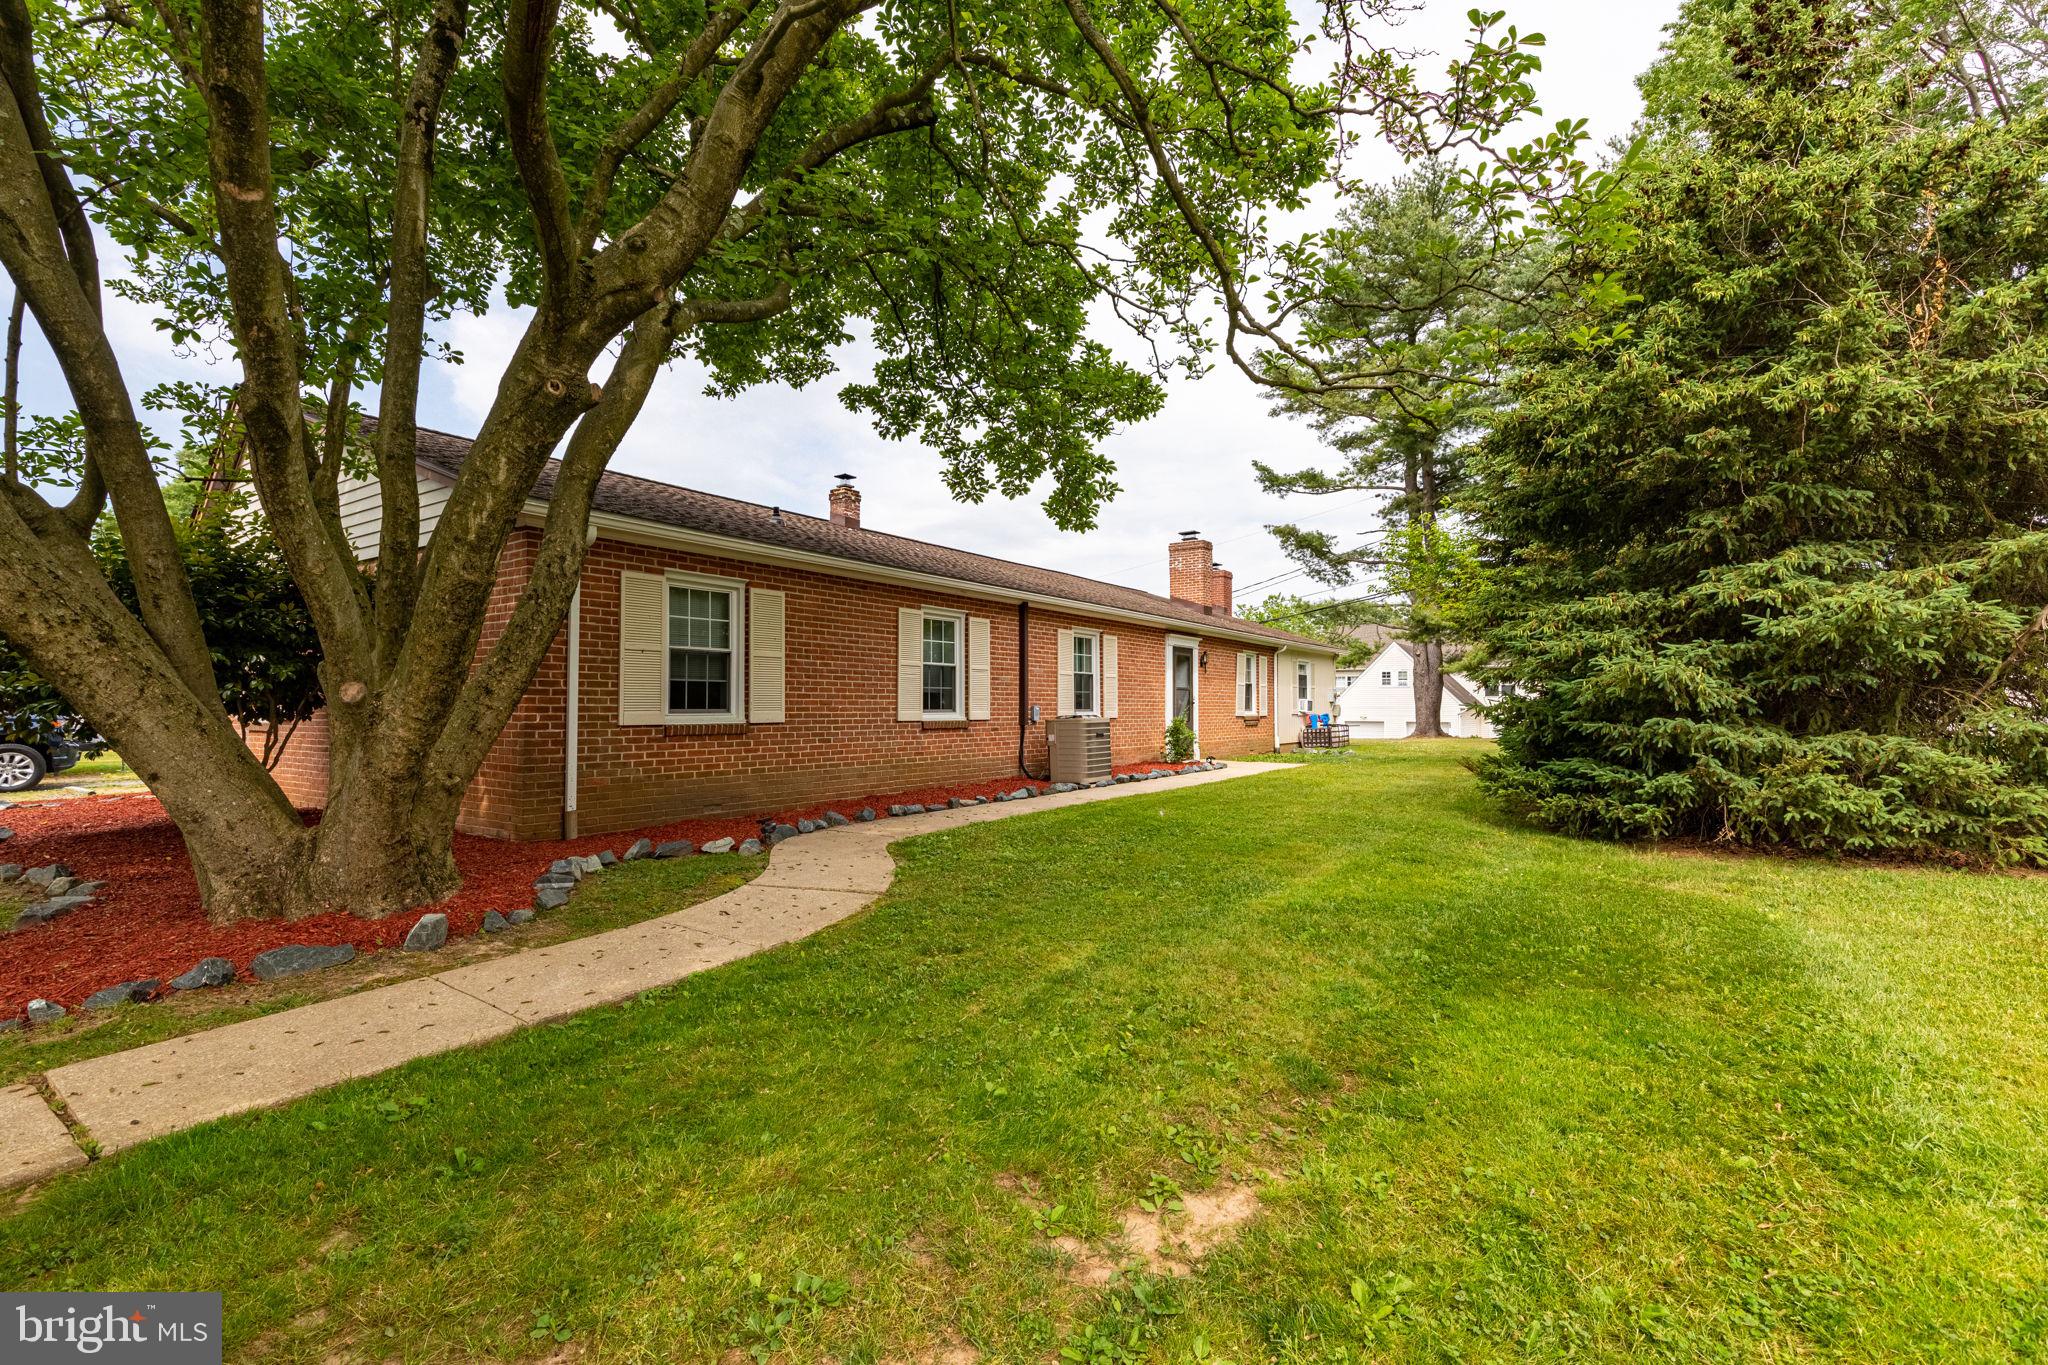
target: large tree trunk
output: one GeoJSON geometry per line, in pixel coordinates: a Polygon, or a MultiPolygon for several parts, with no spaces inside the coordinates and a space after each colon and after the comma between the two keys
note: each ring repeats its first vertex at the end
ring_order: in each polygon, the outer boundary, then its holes
{"type": "Polygon", "coordinates": [[[372,919],[434,903],[452,893],[461,885],[452,854],[453,813],[449,803],[415,781],[392,784],[358,779],[341,783],[305,849],[302,888],[286,912],[291,917],[341,908],[372,919]]]}
{"type": "Polygon", "coordinates": [[[1444,689],[1443,666],[1443,648],[1440,642],[1427,642],[1416,645],[1413,693],[1417,720],[1411,738],[1440,738],[1444,735],[1441,718],[1444,689]]]}

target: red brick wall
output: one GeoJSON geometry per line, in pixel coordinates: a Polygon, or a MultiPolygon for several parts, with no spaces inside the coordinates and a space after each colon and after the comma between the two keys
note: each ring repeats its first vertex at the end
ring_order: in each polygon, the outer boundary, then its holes
{"type": "Polygon", "coordinates": [[[1169,597],[1205,607],[1212,603],[1213,548],[1210,542],[1196,537],[1170,541],[1168,548],[1169,580],[1169,597]]]}
{"type": "MultiPolygon", "coordinates": [[[[271,769],[272,776],[295,806],[307,809],[324,807],[328,766],[328,739],[324,713],[317,714],[291,729],[282,741],[282,751],[271,769]]],[[[264,751],[267,727],[259,724],[249,726],[244,733],[245,745],[260,758],[264,751]]]]}
{"type": "MultiPolygon", "coordinates": [[[[582,834],[619,831],[699,814],[767,811],[942,783],[1001,778],[1018,772],[1018,619],[1016,606],[607,540],[593,545],[584,571],[580,615],[581,686],[577,825],[582,834]],[[786,721],[722,730],[618,724],[620,572],[651,572],[675,569],[737,579],[786,593],[786,721]],[[990,621],[990,720],[940,726],[896,720],[896,609],[923,606],[954,609],[990,621]]],[[[459,826],[469,832],[519,839],[554,838],[561,834],[567,646],[564,629],[465,798],[459,826]]],[[[1159,757],[1166,715],[1165,630],[1034,609],[1029,614],[1030,694],[1042,717],[1025,735],[1026,764],[1035,775],[1047,771],[1046,721],[1055,715],[1057,631],[1066,627],[1097,629],[1119,640],[1118,716],[1111,721],[1113,756],[1120,765],[1159,757]]],[[[1205,639],[1198,648],[1209,660],[1198,673],[1200,731],[1204,754],[1226,757],[1271,750],[1272,719],[1242,720],[1233,714],[1236,644],[1205,639]]],[[[509,542],[485,633],[485,648],[503,626],[529,571],[538,534],[522,530],[509,542]]],[[[309,722],[295,738],[323,775],[315,788],[324,796],[325,743],[321,725],[309,722]]]]}

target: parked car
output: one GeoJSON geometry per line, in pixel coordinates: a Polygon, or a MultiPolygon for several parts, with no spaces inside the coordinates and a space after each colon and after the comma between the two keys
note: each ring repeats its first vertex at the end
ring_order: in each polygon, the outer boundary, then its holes
{"type": "Polygon", "coordinates": [[[77,763],[83,754],[82,745],[74,740],[83,737],[78,723],[61,718],[52,719],[22,714],[0,716],[0,796],[33,789],[50,773],[64,771],[77,763]]]}

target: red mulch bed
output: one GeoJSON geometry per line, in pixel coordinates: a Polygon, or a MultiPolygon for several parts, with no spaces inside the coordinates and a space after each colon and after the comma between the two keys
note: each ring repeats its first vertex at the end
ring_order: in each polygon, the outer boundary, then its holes
{"type": "MultiPolygon", "coordinates": [[[[108,796],[12,808],[0,814],[15,836],[0,845],[0,860],[31,867],[63,862],[81,878],[106,882],[94,902],[43,926],[0,935],[0,1019],[14,1017],[38,996],[71,1008],[97,989],[129,980],[171,979],[207,956],[226,957],[244,974],[257,953],[286,944],[351,944],[365,953],[398,946],[415,919],[410,914],[369,921],[341,911],[294,921],[253,921],[218,927],[206,922],[182,839],[153,796],[108,796]]],[[[868,805],[886,820],[890,804],[931,804],[1045,784],[1014,777],[1005,780],[924,788],[798,808],[764,817],[711,817],[565,841],[515,842],[457,834],[453,851],[464,885],[433,908],[448,914],[451,937],[476,933],[487,910],[509,911],[532,903],[532,883],[558,857],[624,849],[638,837],[706,843],[727,836],[740,840],[759,835],[762,818],[794,822],[835,808],[849,815],[868,805]]],[[[1176,766],[1140,763],[1118,773],[1176,766]]]]}

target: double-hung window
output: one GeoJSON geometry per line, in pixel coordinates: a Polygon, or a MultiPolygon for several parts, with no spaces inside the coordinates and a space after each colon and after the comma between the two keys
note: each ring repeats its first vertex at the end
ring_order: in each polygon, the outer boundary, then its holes
{"type": "Polygon", "coordinates": [[[1398,685],[1404,687],[1409,686],[1409,672],[1406,670],[1399,670],[1397,674],[1398,681],[1398,685]]]}
{"type": "Polygon", "coordinates": [[[1311,675],[1310,666],[1306,661],[1296,661],[1295,674],[1297,711],[1305,713],[1311,710],[1311,675]]]}
{"type": "Polygon", "coordinates": [[[1380,675],[1380,684],[1384,687],[1389,687],[1393,685],[1393,673],[1389,670],[1383,670],[1380,675]]]}
{"type": "Polygon", "coordinates": [[[1240,715],[1252,715],[1257,713],[1257,678],[1258,656],[1248,653],[1241,653],[1238,657],[1238,710],[1240,715]]]}
{"type": "Polygon", "coordinates": [[[668,588],[668,710],[671,715],[698,718],[732,718],[738,715],[739,675],[737,642],[740,594],[739,588],[672,581],[668,588]]]}
{"type": "Polygon", "coordinates": [[[1072,638],[1073,656],[1071,662],[1074,713],[1085,717],[1099,714],[1098,660],[1099,656],[1099,637],[1093,633],[1076,631],[1072,638]]]}
{"type": "Polygon", "coordinates": [[[952,613],[927,612],[922,619],[922,706],[926,717],[936,719],[959,719],[962,714],[961,656],[963,631],[962,618],[952,613]]]}

